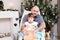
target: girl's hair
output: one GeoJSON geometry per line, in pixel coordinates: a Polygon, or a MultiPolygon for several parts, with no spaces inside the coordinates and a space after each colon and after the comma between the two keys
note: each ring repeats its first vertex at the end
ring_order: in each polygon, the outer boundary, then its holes
{"type": "Polygon", "coordinates": [[[33,14],[31,12],[30,14],[29,12],[28,17],[33,17],[34,18],[33,14]]]}

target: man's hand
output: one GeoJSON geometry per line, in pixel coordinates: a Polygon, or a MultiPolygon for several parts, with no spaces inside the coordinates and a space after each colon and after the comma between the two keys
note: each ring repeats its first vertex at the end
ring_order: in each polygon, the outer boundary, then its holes
{"type": "Polygon", "coordinates": [[[46,27],[44,22],[42,23],[41,24],[41,25],[34,30],[34,33],[39,32],[37,31],[41,31],[46,27]]]}
{"type": "Polygon", "coordinates": [[[37,29],[39,31],[43,30],[43,28],[44,30],[46,26],[44,22],[42,23],[41,24],[37,29]]]}

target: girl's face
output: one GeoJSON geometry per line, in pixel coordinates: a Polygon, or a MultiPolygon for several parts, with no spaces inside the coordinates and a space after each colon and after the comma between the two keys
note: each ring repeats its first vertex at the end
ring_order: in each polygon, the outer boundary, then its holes
{"type": "Polygon", "coordinates": [[[34,20],[34,18],[32,17],[28,17],[28,22],[32,23],[34,20]]]}

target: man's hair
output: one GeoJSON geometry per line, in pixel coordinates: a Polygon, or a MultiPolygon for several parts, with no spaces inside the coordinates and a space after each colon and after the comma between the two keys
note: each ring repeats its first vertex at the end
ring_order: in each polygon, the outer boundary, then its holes
{"type": "Polygon", "coordinates": [[[29,12],[28,17],[33,17],[34,18],[33,14],[31,12],[30,14],[29,12]]]}
{"type": "Polygon", "coordinates": [[[32,8],[36,6],[39,8],[41,7],[39,5],[35,5],[30,7],[30,12],[32,8]]]}

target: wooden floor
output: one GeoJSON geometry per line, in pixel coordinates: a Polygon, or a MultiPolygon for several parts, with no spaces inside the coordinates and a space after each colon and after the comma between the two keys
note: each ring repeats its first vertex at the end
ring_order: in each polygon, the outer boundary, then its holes
{"type": "Polygon", "coordinates": [[[51,39],[53,38],[48,39],[47,36],[45,40],[60,40],[60,39],[55,38],[51,39]]]}

